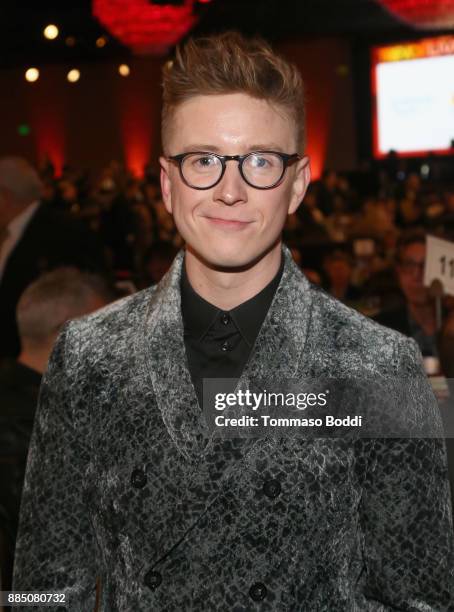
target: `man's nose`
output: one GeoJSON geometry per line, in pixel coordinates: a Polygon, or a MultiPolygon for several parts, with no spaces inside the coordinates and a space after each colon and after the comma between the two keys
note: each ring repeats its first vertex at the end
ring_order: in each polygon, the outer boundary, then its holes
{"type": "Polygon", "coordinates": [[[215,187],[213,195],[214,200],[230,206],[247,201],[247,185],[240,175],[238,162],[234,160],[226,161],[226,166],[224,174],[220,182],[215,187]]]}
{"type": "Polygon", "coordinates": [[[422,263],[415,263],[415,264],[412,270],[412,275],[413,279],[422,282],[424,277],[424,269],[425,265],[424,262],[420,262],[422,263]]]}

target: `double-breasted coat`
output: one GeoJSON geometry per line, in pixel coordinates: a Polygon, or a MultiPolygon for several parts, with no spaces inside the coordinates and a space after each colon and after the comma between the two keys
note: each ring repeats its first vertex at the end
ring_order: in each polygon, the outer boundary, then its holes
{"type": "MultiPolygon", "coordinates": [[[[444,444],[438,439],[373,439],[363,440],[284,438],[228,439],[208,438],[186,361],[179,287],[183,256],[181,252],[161,283],[67,325],[57,343],[44,379],[31,446],[23,495],[15,569],[15,589],[23,591],[65,591],[68,610],[86,612],[95,609],[95,583],[99,580],[99,610],[104,612],[261,611],[360,611],[417,610],[423,612],[453,610],[453,536],[444,444]]],[[[282,278],[242,376],[286,378],[353,375],[404,376],[412,378],[406,411],[429,410],[433,419],[438,419],[416,343],[365,318],[309,283],[284,247],[285,265],[282,278]]]]}

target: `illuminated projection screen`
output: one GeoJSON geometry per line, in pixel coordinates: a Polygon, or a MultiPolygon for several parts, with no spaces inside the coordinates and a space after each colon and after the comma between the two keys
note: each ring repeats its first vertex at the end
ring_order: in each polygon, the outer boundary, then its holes
{"type": "Polygon", "coordinates": [[[444,36],[390,46],[373,48],[372,53],[372,94],[374,98],[374,154],[376,158],[384,157],[392,150],[403,156],[414,156],[425,155],[430,152],[442,154],[454,154],[454,36],[444,36]]]}

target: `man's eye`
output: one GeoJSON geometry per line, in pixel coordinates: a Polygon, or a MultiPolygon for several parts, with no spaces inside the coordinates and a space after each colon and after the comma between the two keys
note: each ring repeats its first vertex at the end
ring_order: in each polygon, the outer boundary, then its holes
{"type": "Polygon", "coordinates": [[[270,158],[268,157],[257,155],[253,155],[249,160],[249,164],[252,168],[263,169],[267,169],[271,167],[272,165],[270,158]]]}
{"type": "Polygon", "coordinates": [[[252,163],[257,167],[266,167],[269,163],[269,161],[263,157],[259,157],[255,156],[252,159],[252,163]]]}
{"type": "Polygon", "coordinates": [[[202,156],[204,157],[199,157],[194,159],[193,162],[194,165],[199,167],[206,168],[210,167],[215,165],[217,160],[211,156],[202,156]]]}

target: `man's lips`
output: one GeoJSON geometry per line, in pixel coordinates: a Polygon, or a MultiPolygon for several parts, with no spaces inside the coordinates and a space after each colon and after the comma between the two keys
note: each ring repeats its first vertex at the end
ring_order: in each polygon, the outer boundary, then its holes
{"type": "Polygon", "coordinates": [[[216,217],[206,216],[204,217],[211,223],[222,227],[231,228],[241,228],[245,227],[253,222],[249,220],[228,219],[216,217]]]}

